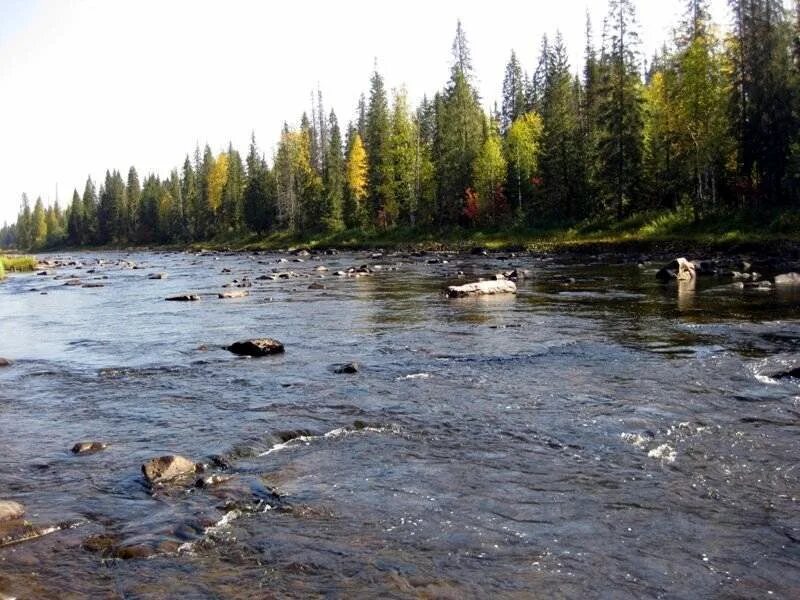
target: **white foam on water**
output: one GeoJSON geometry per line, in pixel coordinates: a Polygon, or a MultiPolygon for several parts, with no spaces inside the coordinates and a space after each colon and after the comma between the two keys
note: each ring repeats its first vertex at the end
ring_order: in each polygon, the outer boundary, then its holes
{"type": "Polygon", "coordinates": [[[396,377],[395,381],[409,380],[426,379],[430,378],[432,374],[423,372],[421,373],[417,373],[396,377]]]}
{"type": "Polygon", "coordinates": [[[668,444],[663,444],[648,451],[648,457],[662,460],[666,462],[673,463],[675,462],[677,455],[676,451],[668,444]]]}
{"type": "Polygon", "coordinates": [[[388,427],[365,427],[356,429],[345,427],[338,428],[318,436],[300,436],[292,439],[285,442],[277,443],[267,450],[258,455],[260,457],[266,456],[273,453],[301,443],[309,443],[318,439],[326,439],[343,437],[360,434],[368,432],[373,433],[398,433],[399,429],[393,425],[388,427]]]}
{"type": "Polygon", "coordinates": [[[650,439],[640,434],[629,433],[625,432],[625,433],[620,434],[620,438],[625,442],[639,449],[643,449],[649,440],[650,439]]]}

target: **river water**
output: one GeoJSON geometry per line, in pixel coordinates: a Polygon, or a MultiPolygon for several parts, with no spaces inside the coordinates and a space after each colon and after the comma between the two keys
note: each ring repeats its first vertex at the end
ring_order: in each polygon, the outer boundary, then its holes
{"type": "Polygon", "coordinates": [[[29,523],[43,527],[62,524],[59,532],[0,548],[0,597],[33,598],[795,598],[800,597],[800,381],[768,377],[800,362],[800,293],[733,289],[713,277],[690,289],[655,282],[656,265],[603,258],[337,254],[305,257],[302,262],[277,254],[85,253],[70,256],[79,263],[45,275],[14,275],[0,285],[0,354],[15,361],[0,371],[0,498],[24,503],[29,523]],[[231,480],[200,489],[190,480],[150,489],[140,474],[143,461],[169,452],[184,455],[231,480]],[[532,270],[515,296],[447,301],[444,287],[514,267],[532,270]],[[269,336],[284,342],[286,354],[258,359],[237,358],[223,348],[236,340],[269,336]],[[219,300],[222,286],[247,276],[252,283],[247,299],[219,300]],[[103,452],[75,457],[69,448],[81,440],[108,442],[103,452]],[[364,264],[382,266],[367,277],[336,277],[334,271],[364,264]],[[165,296],[197,292],[200,302],[164,302],[165,296]],[[334,364],[360,362],[360,373],[338,374],[334,364]],[[105,287],[64,286],[69,274],[105,287]],[[256,277],[291,270],[299,276],[275,281],[256,277]],[[150,272],[167,272],[167,279],[148,280],[150,272]]]}

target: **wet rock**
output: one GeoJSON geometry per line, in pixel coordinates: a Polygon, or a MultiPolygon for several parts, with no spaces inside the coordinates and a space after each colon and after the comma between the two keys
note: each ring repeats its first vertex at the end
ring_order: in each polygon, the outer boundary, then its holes
{"type": "Polygon", "coordinates": [[[699,261],[691,261],[695,269],[695,274],[699,276],[712,276],[718,274],[718,269],[717,265],[714,261],[704,260],[699,261]]]}
{"type": "Polygon", "coordinates": [[[21,518],[25,513],[25,509],[23,505],[14,501],[0,500],[0,522],[8,521],[21,518]]]}
{"type": "Polygon", "coordinates": [[[360,372],[360,365],[356,362],[350,362],[345,364],[335,365],[334,368],[334,373],[339,374],[354,374],[360,372]]]}
{"type": "Polygon", "coordinates": [[[109,445],[107,443],[94,441],[94,442],[87,441],[76,443],[71,449],[72,454],[87,454],[99,452],[106,449],[109,445]]]}
{"type": "Polygon", "coordinates": [[[284,352],[284,345],[280,342],[271,338],[264,338],[260,339],[255,339],[237,342],[226,348],[234,354],[245,356],[258,357],[282,353],[284,352]]]}
{"type": "Polygon", "coordinates": [[[179,455],[167,455],[152,459],[142,465],[142,472],[146,480],[150,483],[159,483],[167,481],[196,472],[196,467],[195,463],[186,458],[179,455]]]}
{"type": "Polygon", "coordinates": [[[163,272],[158,272],[160,273],[152,273],[148,275],[148,279],[151,280],[159,280],[166,279],[167,277],[167,273],[163,272]]]}
{"type": "Polygon", "coordinates": [[[486,248],[482,247],[475,247],[470,250],[470,254],[474,256],[488,256],[488,252],[486,248]]]}
{"type": "Polygon", "coordinates": [[[327,272],[328,270],[328,268],[326,266],[322,265],[315,267],[315,271],[320,272],[327,272]]]}
{"type": "Polygon", "coordinates": [[[513,280],[520,280],[532,277],[532,271],[525,269],[515,269],[506,274],[507,278],[513,280]]]}
{"type": "Polygon", "coordinates": [[[229,291],[223,292],[218,294],[218,298],[223,299],[228,299],[241,298],[249,296],[249,292],[245,290],[237,290],[235,291],[229,291]]]}
{"type": "Polygon", "coordinates": [[[195,486],[199,488],[204,488],[216,486],[226,482],[232,479],[232,476],[228,475],[213,474],[205,477],[198,478],[195,483],[195,486]]]}
{"type": "Polygon", "coordinates": [[[768,281],[749,281],[742,284],[743,288],[748,289],[752,289],[760,291],[769,291],[773,289],[773,284],[768,281]]]}
{"type": "Polygon", "coordinates": [[[82,286],[84,288],[101,288],[105,287],[105,284],[99,283],[87,283],[82,286]]]}
{"type": "Polygon", "coordinates": [[[690,280],[696,278],[696,271],[695,264],[684,258],[678,258],[657,272],[656,278],[661,281],[677,280],[682,281],[690,280]]]}
{"type": "Polygon", "coordinates": [[[516,294],[517,290],[516,286],[513,282],[506,280],[498,281],[483,281],[457,286],[449,286],[446,292],[447,297],[452,298],[459,298],[484,295],[511,294],[516,294]]]}
{"type": "Polygon", "coordinates": [[[118,542],[118,538],[109,534],[98,534],[90,536],[83,540],[81,547],[88,552],[104,554],[105,555],[109,554],[117,543],[118,542]]]}
{"type": "Polygon", "coordinates": [[[178,301],[183,302],[196,301],[200,300],[199,296],[194,294],[187,294],[185,295],[180,295],[168,297],[167,296],[166,301],[178,301]]]}
{"type": "Polygon", "coordinates": [[[62,284],[65,286],[81,286],[82,282],[78,279],[71,279],[62,284]]]}
{"type": "Polygon", "coordinates": [[[317,282],[314,282],[308,286],[308,289],[313,290],[320,290],[325,289],[325,285],[317,282]]]}
{"type": "Polygon", "coordinates": [[[12,365],[14,363],[10,360],[2,357],[0,357],[0,368],[4,367],[8,367],[12,365]]]}
{"type": "Polygon", "coordinates": [[[115,548],[113,552],[114,557],[124,560],[148,558],[157,553],[153,548],[143,544],[132,544],[115,548]]]}
{"type": "Polygon", "coordinates": [[[775,276],[774,281],[775,285],[786,286],[784,285],[800,286],[800,273],[792,272],[791,273],[781,274],[775,276]]]}

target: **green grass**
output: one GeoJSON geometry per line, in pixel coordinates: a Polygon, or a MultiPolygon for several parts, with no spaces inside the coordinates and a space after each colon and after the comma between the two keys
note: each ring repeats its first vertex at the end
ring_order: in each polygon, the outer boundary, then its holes
{"type": "Polygon", "coordinates": [[[7,255],[0,255],[0,267],[2,267],[3,271],[12,272],[27,272],[35,270],[37,265],[37,262],[35,258],[29,256],[7,255]]]}
{"type": "Polygon", "coordinates": [[[398,248],[422,250],[463,250],[478,246],[491,249],[568,250],[587,246],[620,247],[653,246],[676,243],[722,248],[740,244],[771,244],[785,241],[800,242],[800,211],[768,212],[757,213],[747,212],[722,215],[709,215],[697,221],[689,210],[641,212],[620,221],[608,219],[589,220],[570,226],[509,227],[504,229],[455,229],[445,230],[402,228],[386,232],[348,230],[329,234],[303,235],[276,233],[265,236],[252,235],[235,238],[219,238],[207,243],[195,244],[191,248],[254,250],[267,250],[301,248],[339,248],[343,249],[398,248]]]}

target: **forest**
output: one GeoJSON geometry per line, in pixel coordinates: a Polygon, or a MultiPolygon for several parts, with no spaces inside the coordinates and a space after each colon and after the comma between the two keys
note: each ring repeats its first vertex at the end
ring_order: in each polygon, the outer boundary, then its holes
{"type": "Polygon", "coordinates": [[[276,150],[268,160],[253,137],[244,157],[231,145],[216,155],[209,146],[194,149],[167,178],[109,169],[101,182],[88,178],[82,192],[75,190],[67,207],[33,202],[24,194],[18,220],[0,229],[0,246],[31,250],[66,246],[176,244],[264,236],[278,231],[303,236],[343,231],[363,232],[505,230],[568,225],[593,220],[609,224],[652,211],[680,211],[697,221],[743,212],[758,214],[796,211],[800,197],[800,0],[788,10],[781,0],[729,0],[732,22],[722,27],[711,22],[707,0],[688,0],[673,37],[652,57],[642,57],[633,0],[610,0],[608,13],[597,32],[587,17],[583,65],[572,66],[560,32],[542,38],[536,63],[526,68],[513,50],[505,68],[500,105],[484,107],[476,89],[469,44],[459,21],[453,43],[451,71],[443,88],[414,107],[403,89],[387,90],[382,73],[372,72],[367,95],[361,93],[353,120],[342,127],[334,111],[326,111],[321,90],[313,94],[312,105],[293,126],[284,122],[276,150]]]}

